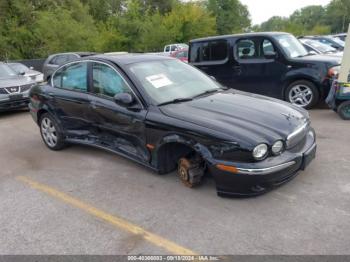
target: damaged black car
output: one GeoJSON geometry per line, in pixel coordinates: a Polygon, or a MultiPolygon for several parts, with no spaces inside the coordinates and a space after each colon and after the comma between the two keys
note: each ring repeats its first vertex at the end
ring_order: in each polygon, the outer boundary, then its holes
{"type": "Polygon", "coordinates": [[[279,100],[225,88],[214,80],[197,69],[173,58],[151,55],[134,55],[128,54],[118,56],[100,55],[80,59],[62,66],[53,74],[51,80],[46,84],[35,86],[30,93],[30,110],[33,118],[39,127],[42,138],[47,147],[53,150],[63,149],[67,144],[78,143],[106,149],[133,160],[162,174],[176,170],[180,179],[186,186],[193,187],[200,184],[206,174],[213,175],[219,196],[252,196],[261,194],[290,180],[307,167],[316,154],[316,139],[314,131],[310,125],[308,113],[303,109],[279,100]]]}

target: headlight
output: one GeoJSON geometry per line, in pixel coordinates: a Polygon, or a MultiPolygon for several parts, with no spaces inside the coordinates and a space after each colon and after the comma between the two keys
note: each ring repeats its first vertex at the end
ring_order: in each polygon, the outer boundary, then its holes
{"type": "Polygon", "coordinates": [[[283,151],[284,145],[282,141],[276,141],[272,146],[272,148],[271,149],[273,154],[276,155],[280,154],[283,151]]]}
{"type": "Polygon", "coordinates": [[[332,78],[334,77],[338,77],[340,70],[340,66],[333,66],[335,67],[331,67],[328,71],[328,76],[332,78]]]}
{"type": "Polygon", "coordinates": [[[261,144],[257,146],[256,146],[253,151],[253,157],[257,160],[262,160],[267,154],[268,150],[268,146],[265,144],[261,144]]]}

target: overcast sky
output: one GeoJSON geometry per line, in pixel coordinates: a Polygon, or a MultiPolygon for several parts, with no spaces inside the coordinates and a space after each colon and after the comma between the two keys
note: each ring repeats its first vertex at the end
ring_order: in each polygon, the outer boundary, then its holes
{"type": "Polygon", "coordinates": [[[326,5],[332,0],[239,0],[244,4],[248,6],[251,17],[253,24],[259,24],[267,20],[273,16],[288,16],[296,10],[309,5],[326,5]]]}

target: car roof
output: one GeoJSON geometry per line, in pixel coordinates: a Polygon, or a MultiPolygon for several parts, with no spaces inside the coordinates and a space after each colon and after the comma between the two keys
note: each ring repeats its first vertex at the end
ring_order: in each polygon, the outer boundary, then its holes
{"type": "Polygon", "coordinates": [[[248,33],[236,34],[226,35],[214,36],[202,38],[194,39],[190,41],[191,43],[194,42],[200,42],[210,40],[217,40],[231,38],[249,37],[253,37],[255,36],[259,37],[260,36],[264,37],[268,36],[287,35],[289,35],[289,33],[283,32],[255,32],[253,33],[248,33]]]}
{"type": "Polygon", "coordinates": [[[49,56],[65,55],[72,54],[76,54],[80,56],[81,57],[89,56],[99,54],[95,52],[64,52],[62,53],[58,53],[52,54],[49,56]]]}
{"type": "Polygon", "coordinates": [[[175,59],[167,56],[166,56],[150,54],[129,54],[113,55],[99,54],[101,55],[96,55],[89,58],[94,58],[102,60],[107,60],[121,66],[140,62],[145,62],[163,60],[171,60],[175,59]]]}

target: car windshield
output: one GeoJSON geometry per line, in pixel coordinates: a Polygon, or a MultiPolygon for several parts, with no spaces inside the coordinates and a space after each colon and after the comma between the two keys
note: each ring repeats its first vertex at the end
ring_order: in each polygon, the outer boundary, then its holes
{"type": "Polygon", "coordinates": [[[294,36],[286,34],[287,35],[281,35],[275,36],[275,38],[279,43],[283,49],[286,54],[291,58],[294,58],[306,56],[308,55],[308,51],[305,48],[294,36]]]}
{"type": "Polygon", "coordinates": [[[321,43],[317,41],[312,40],[308,40],[306,41],[305,42],[305,43],[318,50],[323,53],[334,52],[338,51],[334,48],[328,45],[321,43]]]}
{"type": "Polygon", "coordinates": [[[5,64],[0,64],[0,78],[4,78],[17,75],[17,73],[7,65],[5,64]]]}
{"type": "Polygon", "coordinates": [[[25,72],[25,73],[29,71],[29,68],[26,66],[22,64],[18,63],[10,63],[12,64],[8,64],[12,69],[18,73],[20,73],[25,72]]]}
{"type": "Polygon", "coordinates": [[[338,38],[335,37],[331,39],[338,44],[343,47],[345,47],[345,42],[338,38]]]}
{"type": "Polygon", "coordinates": [[[136,63],[129,66],[129,70],[137,79],[147,93],[158,105],[176,100],[182,100],[191,99],[197,96],[205,93],[214,92],[220,89],[221,86],[199,70],[178,60],[159,60],[157,61],[136,63]]]}

